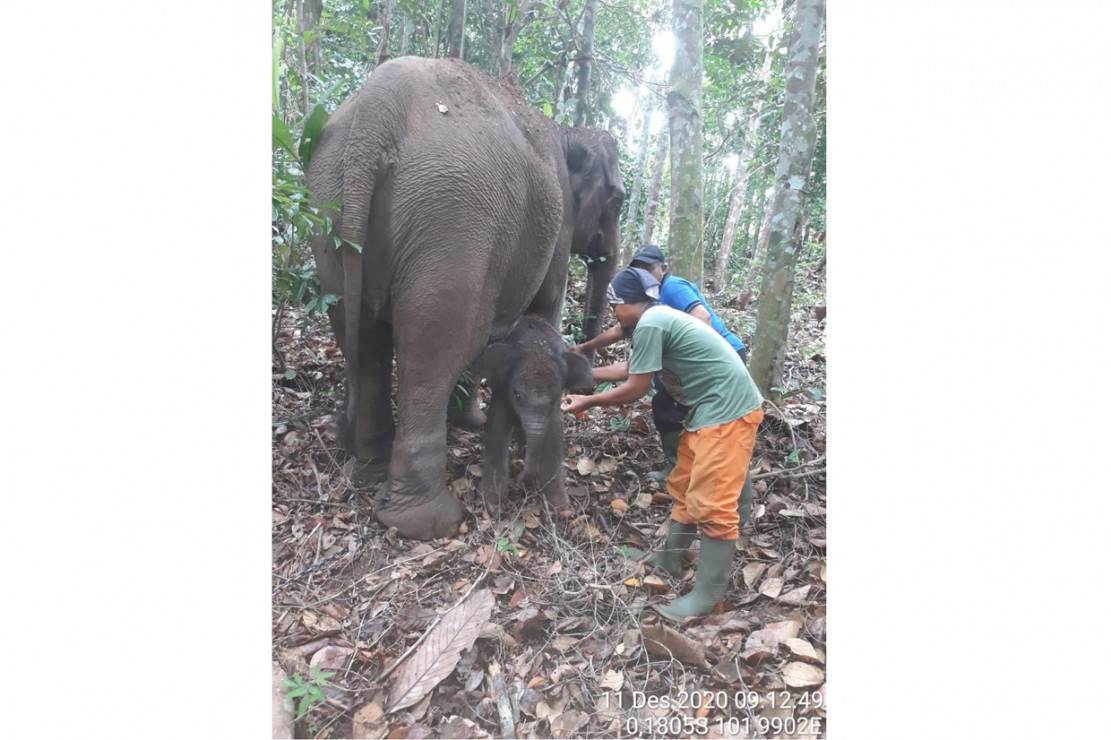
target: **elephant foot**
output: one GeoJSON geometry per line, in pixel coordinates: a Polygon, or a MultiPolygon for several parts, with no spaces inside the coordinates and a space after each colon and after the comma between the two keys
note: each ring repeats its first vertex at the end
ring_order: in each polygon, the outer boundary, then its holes
{"type": "Polygon", "coordinates": [[[359,485],[373,485],[385,482],[388,476],[389,460],[372,460],[364,462],[356,461],[352,477],[353,482],[359,485]]]}
{"type": "Polygon", "coordinates": [[[463,508],[460,502],[447,491],[446,487],[441,487],[439,491],[425,496],[405,496],[394,493],[389,495],[376,511],[375,515],[382,524],[396,528],[403,537],[419,540],[428,540],[456,535],[463,516],[463,508]]]}
{"type": "Polygon", "coordinates": [[[484,503],[488,509],[492,509],[500,507],[504,504],[507,496],[507,486],[505,481],[498,482],[491,480],[493,476],[488,477],[484,476],[482,480],[481,491],[484,503]]]}

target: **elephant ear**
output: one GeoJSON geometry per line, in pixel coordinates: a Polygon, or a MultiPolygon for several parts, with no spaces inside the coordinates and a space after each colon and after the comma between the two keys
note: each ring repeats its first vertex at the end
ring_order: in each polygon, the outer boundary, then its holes
{"type": "Polygon", "coordinates": [[[488,345],[473,365],[473,369],[479,375],[488,379],[492,387],[503,385],[507,382],[510,363],[514,350],[511,345],[500,342],[488,345]]]}
{"type": "Polygon", "coordinates": [[[584,356],[571,352],[565,352],[564,357],[566,364],[566,372],[564,380],[564,387],[569,391],[580,394],[592,395],[594,387],[591,364],[584,356]]]}

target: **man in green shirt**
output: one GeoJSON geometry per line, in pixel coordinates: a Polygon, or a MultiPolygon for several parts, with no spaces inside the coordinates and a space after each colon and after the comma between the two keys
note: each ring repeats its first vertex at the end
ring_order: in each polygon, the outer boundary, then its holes
{"type": "Polygon", "coordinates": [[[632,333],[632,349],[629,362],[593,369],[595,381],[627,381],[595,396],[568,395],[560,406],[566,413],[576,413],[595,406],[625,405],[647,394],[654,372],[677,401],[689,408],[680,440],[676,466],[665,482],[673,501],[667,544],[647,561],[678,577],[682,571],[682,555],[700,533],[699,563],[694,590],[656,610],[671,620],[710,613],[727,589],[739,528],[738,502],[743,488],[758,426],[763,419],[762,398],[739,356],[722,336],[696,317],[659,304],[659,281],[648,271],[631,267],[621,270],[612,280],[608,299],[623,330],[632,333]]]}

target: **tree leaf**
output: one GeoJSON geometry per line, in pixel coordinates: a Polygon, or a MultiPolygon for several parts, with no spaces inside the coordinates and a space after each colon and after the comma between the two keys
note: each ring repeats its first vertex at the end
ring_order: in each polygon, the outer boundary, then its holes
{"type": "Polygon", "coordinates": [[[292,137],[288,129],[282,120],[276,115],[272,115],[272,137],[273,143],[283,148],[295,157],[297,153],[293,146],[292,137]]]}
{"type": "Polygon", "coordinates": [[[450,611],[439,624],[432,628],[425,640],[398,670],[398,675],[390,694],[387,714],[417,703],[454,670],[460,659],[460,652],[470,649],[479,635],[482,625],[490,618],[494,605],[494,596],[487,588],[476,593],[450,611]]]}
{"type": "Polygon", "coordinates": [[[643,625],[641,630],[644,637],[644,646],[649,653],[665,657],[671,657],[684,663],[707,669],[711,668],[706,660],[701,644],[661,624],[654,625],[643,625]]]}
{"type": "Polygon", "coordinates": [[[328,118],[323,106],[317,104],[305,121],[298,151],[303,168],[307,169],[313,149],[328,118]]]}
{"type": "Polygon", "coordinates": [[[782,680],[789,686],[795,688],[804,688],[818,686],[824,682],[824,673],[820,668],[806,663],[796,661],[785,664],[782,671],[782,680]]]}

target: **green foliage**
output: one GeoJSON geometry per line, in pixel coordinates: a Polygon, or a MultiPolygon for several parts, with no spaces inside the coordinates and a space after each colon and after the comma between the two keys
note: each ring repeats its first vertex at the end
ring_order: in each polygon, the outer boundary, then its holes
{"type": "Polygon", "coordinates": [[[328,685],[327,679],[335,675],[334,671],[323,672],[320,666],[316,665],[311,669],[309,681],[305,681],[298,673],[294,673],[291,679],[287,679],[282,683],[290,689],[285,696],[292,699],[298,699],[296,719],[300,720],[315,704],[323,704],[326,700],[322,689],[328,685]]]}

